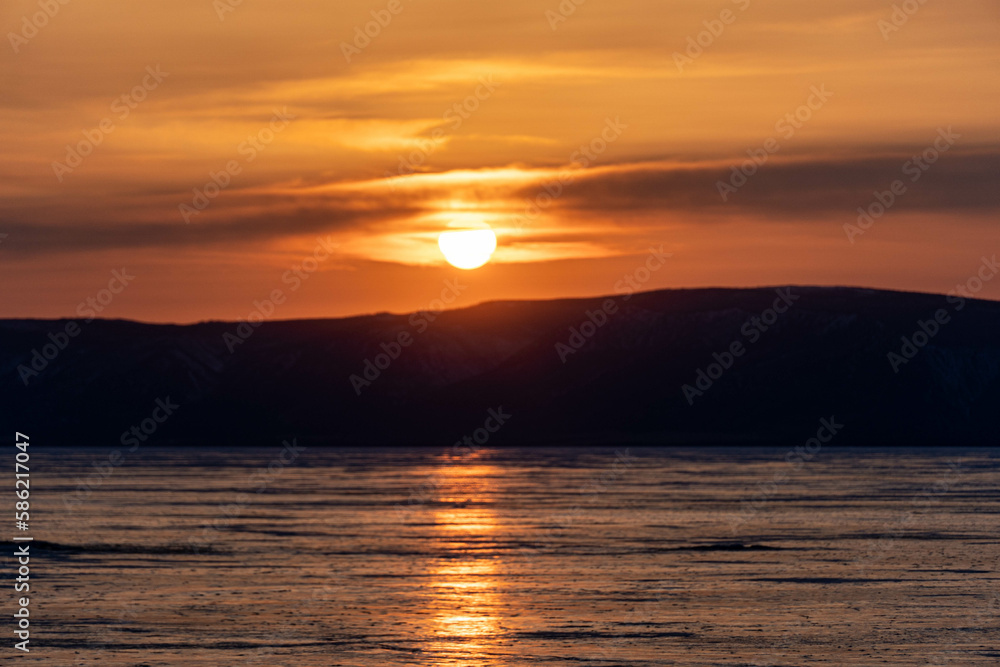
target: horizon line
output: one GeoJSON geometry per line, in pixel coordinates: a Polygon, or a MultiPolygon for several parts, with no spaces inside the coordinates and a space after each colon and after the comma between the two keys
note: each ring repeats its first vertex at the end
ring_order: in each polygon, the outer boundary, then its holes
{"type": "MultiPolygon", "coordinates": [[[[472,304],[435,311],[419,310],[401,312],[385,311],[366,312],[348,315],[323,317],[273,318],[264,319],[262,323],[326,321],[345,320],[385,316],[402,317],[423,312],[445,313],[467,310],[492,304],[513,303],[545,303],[583,301],[621,297],[623,294],[596,294],[587,296],[539,298],[491,299],[472,304]]],[[[926,296],[947,296],[955,292],[930,292],[856,285],[827,285],[786,283],[742,287],[722,286],[678,287],[644,290],[628,293],[632,295],[645,295],[666,292],[690,292],[715,290],[730,291],[748,291],[778,289],[787,287],[815,290],[850,290],[926,296]]],[[[90,322],[124,322],[152,326],[195,326],[209,324],[238,324],[247,320],[206,319],[182,322],[151,321],[121,317],[117,318],[96,317],[91,319],[75,317],[6,317],[0,317],[0,323],[11,322],[65,322],[83,320],[90,322]]],[[[1000,304],[1000,299],[977,297],[962,297],[966,300],[1000,304]]]]}

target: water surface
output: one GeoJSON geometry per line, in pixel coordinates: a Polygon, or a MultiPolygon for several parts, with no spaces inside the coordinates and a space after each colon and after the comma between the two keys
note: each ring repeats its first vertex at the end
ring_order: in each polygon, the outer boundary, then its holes
{"type": "Polygon", "coordinates": [[[279,445],[271,449],[212,449],[142,448],[99,477],[110,450],[33,449],[33,649],[24,664],[153,666],[508,665],[995,665],[1000,663],[998,545],[1000,541],[1000,450],[827,450],[798,466],[780,449],[512,449],[457,453],[427,449],[336,450],[312,447],[291,453],[279,445]]]}

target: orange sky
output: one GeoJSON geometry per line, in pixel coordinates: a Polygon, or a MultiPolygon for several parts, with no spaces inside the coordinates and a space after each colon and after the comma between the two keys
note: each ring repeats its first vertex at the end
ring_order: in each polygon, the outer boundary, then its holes
{"type": "MultiPolygon", "coordinates": [[[[943,292],[965,282],[998,247],[1000,6],[993,0],[905,2],[915,13],[894,15],[893,2],[720,0],[715,2],[622,0],[477,2],[436,0],[250,1],[214,0],[43,2],[11,0],[0,11],[6,41],[0,56],[0,276],[0,317],[69,317],[123,268],[136,277],[100,315],[177,322],[244,318],[276,288],[288,297],[272,315],[280,319],[423,309],[456,277],[463,286],[455,306],[500,298],[542,298],[613,293],[616,282],[643,264],[652,247],[672,256],[642,287],[838,284],[943,292]],[[448,266],[437,249],[436,235],[453,223],[490,223],[499,243],[490,265],[468,272],[448,266]],[[900,195],[865,231],[845,229],[898,179],[900,195]],[[738,188],[730,170],[752,155],[768,156],[738,188]],[[933,164],[912,161],[929,149],[933,164]]],[[[1000,284],[988,283],[979,296],[1000,299],[1000,284]]]]}

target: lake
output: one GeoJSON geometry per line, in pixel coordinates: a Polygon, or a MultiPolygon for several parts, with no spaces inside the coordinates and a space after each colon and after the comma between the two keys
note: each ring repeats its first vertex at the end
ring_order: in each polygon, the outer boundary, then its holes
{"type": "Polygon", "coordinates": [[[32,649],[23,664],[155,666],[506,665],[997,665],[1000,661],[1000,449],[930,450],[825,449],[806,453],[775,448],[569,448],[452,450],[392,448],[357,450],[278,444],[270,449],[144,447],[109,461],[110,449],[43,448],[32,446],[32,649]]]}

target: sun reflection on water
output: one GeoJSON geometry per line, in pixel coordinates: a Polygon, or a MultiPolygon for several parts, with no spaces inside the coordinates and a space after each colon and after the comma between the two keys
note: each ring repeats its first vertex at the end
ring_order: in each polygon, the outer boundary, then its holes
{"type": "Polygon", "coordinates": [[[442,481],[440,499],[455,505],[442,507],[433,512],[434,527],[444,555],[431,572],[431,604],[434,610],[434,630],[440,651],[458,665],[474,659],[477,664],[489,664],[504,631],[502,627],[499,561],[493,548],[499,528],[495,511],[488,506],[479,505],[489,496],[495,471],[491,466],[452,464],[439,471],[442,481]]]}

